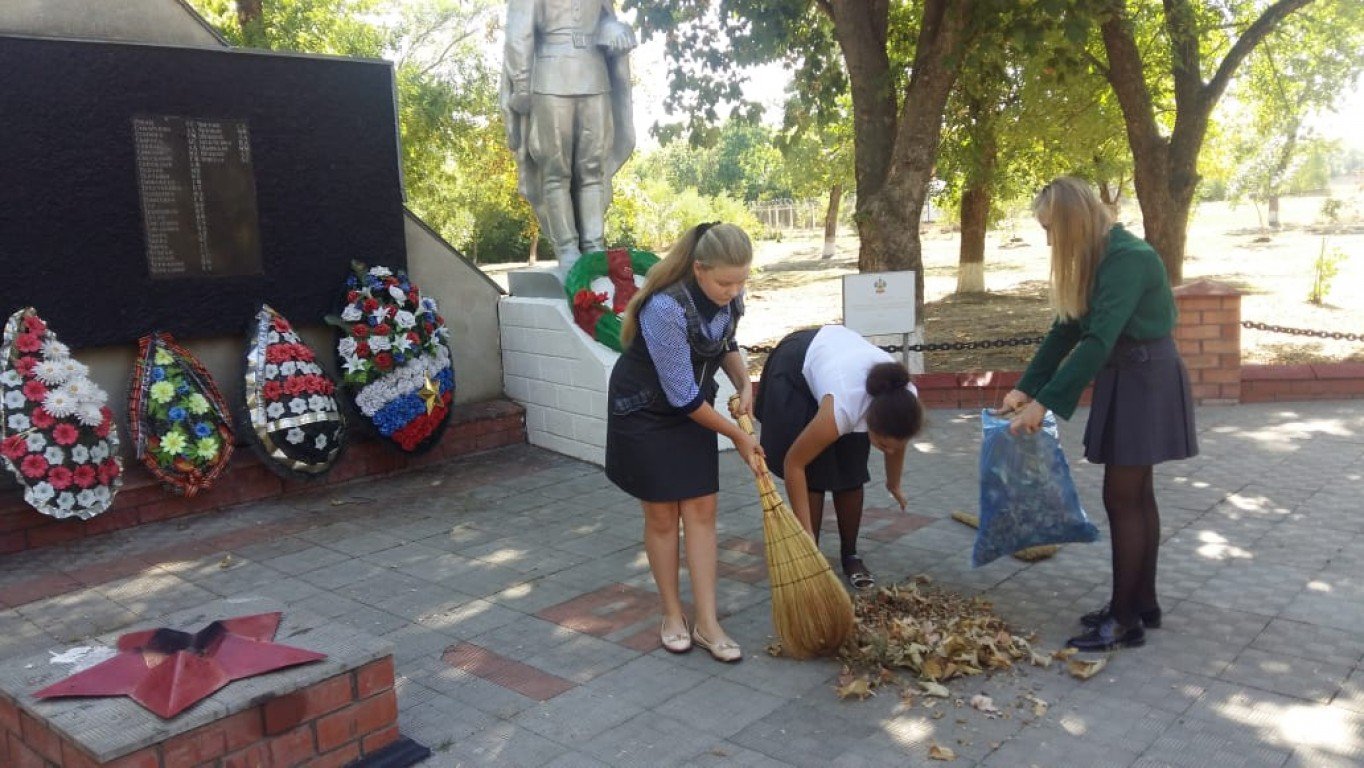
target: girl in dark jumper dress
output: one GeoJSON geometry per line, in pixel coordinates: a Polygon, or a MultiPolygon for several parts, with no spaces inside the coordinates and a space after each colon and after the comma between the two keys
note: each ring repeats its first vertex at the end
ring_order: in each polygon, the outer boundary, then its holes
{"type": "Polygon", "coordinates": [[[742,650],[720,628],[716,609],[718,453],[717,434],[727,436],[755,473],[762,452],[755,439],[714,409],[717,370],[725,370],[739,395],[741,412],[751,413],[752,389],[745,362],[733,336],[742,311],[742,294],[753,256],[749,237],[736,225],[715,223],[692,227],[649,273],[647,282],[627,308],[621,335],[625,350],[613,368],[608,389],[606,477],[642,502],[646,552],[662,605],[661,641],[666,650],[679,654],[698,644],[719,661],[740,661],[742,650]],[[694,624],[689,633],[679,594],[679,539],[683,527],[695,611],[694,624]]]}

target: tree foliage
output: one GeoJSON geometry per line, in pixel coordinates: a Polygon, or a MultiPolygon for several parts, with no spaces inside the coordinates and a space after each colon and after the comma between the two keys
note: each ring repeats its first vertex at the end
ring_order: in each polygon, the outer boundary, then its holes
{"type": "Polygon", "coordinates": [[[1274,203],[1280,194],[1321,187],[1327,173],[1320,160],[1323,144],[1312,139],[1305,122],[1315,113],[1330,109],[1364,69],[1364,3],[1321,3],[1307,7],[1284,20],[1279,30],[1249,56],[1242,78],[1234,85],[1234,94],[1244,106],[1234,149],[1238,164],[1229,192],[1233,199],[1247,198],[1274,203]]]}
{"type": "MultiPolygon", "coordinates": [[[[1160,6],[1140,0],[1103,0],[1099,29],[1105,60],[1094,57],[1096,69],[1106,76],[1122,109],[1126,131],[1134,162],[1134,182],[1143,217],[1146,238],[1160,253],[1173,283],[1181,282],[1189,215],[1199,180],[1198,159],[1209,130],[1213,110],[1248,57],[1292,16],[1314,0],[1165,0],[1160,6]]],[[[1320,5],[1355,3],[1359,0],[1321,0],[1320,5]]]]}
{"type": "Polygon", "coordinates": [[[515,162],[505,148],[496,92],[498,75],[484,59],[483,48],[499,36],[503,3],[498,0],[409,0],[399,3],[376,0],[262,0],[258,18],[243,14],[235,0],[189,0],[224,37],[235,45],[273,50],[386,59],[394,62],[405,190],[408,207],[451,242],[477,258],[501,260],[524,257],[534,232],[529,208],[516,192],[515,162]]]}

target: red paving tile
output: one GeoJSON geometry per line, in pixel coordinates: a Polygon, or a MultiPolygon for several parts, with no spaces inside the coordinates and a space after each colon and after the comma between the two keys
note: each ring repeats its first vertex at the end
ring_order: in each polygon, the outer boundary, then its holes
{"type": "Polygon", "coordinates": [[[756,584],[768,578],[768,573],[765,562],[761,561],[744,565],[737,565],[721,561],[717,563],[717,575],[721,578],[725,578],[749,584],[756,584]]]}
{"type": "Polygon", "coordinates": [[[757,541],[736,537],[731,537],[718,542],[717,546],[721,549],[745,553],[746,554],[763,556],[764,552],[764,545],[762,541],[757,541]]]}
{"type": "Polygon", "coordinates": [[[84,585],[65,573],[52,573],[25,580],[16,584],[0,587],[0,602],[9,607],[14,607],[81,589],[84,585]]]}
{"type": "Polygon", "coordinates": [[[461,643],[446,649],[442,657],[446,664],[538,701],[546,701],[575,687],[574,683],[538,669],[495,653],[483,647],[467,643],[461,643]]]}
{"type": "Polygon", "coordinates": [[[629,627],[658,612],[658,596],[652,592],[622,584],[614,584],[546,608],[537,613],[538,617],[575,631],[601,638],[629,627]]]}
{"type": "Polygon", "coordinates": [[[864,510],[862,536],[880,542],[888,542],[893,541],[913,531],[934,523],[938,518],[901,511],[897,509],[872,507],[864,510]]]}

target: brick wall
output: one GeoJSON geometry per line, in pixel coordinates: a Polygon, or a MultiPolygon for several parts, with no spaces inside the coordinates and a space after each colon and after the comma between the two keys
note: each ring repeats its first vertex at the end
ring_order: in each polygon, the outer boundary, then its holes
{"type": "Polygon", "coordinates": [[[245,502],[277,497],[302,490],[437,463],[469,453],[526,442],[525,412],[519,405],[502,399],[455,407],[451,414],[451,422],[439,443],[426,453],[410,457],[375,439],[353,434],[349,446],[329,473],[318,479],[284,479],[262,463],[253,451],[243,446],[235,451],[230,466],[211,489],[188,499],[168,493],[136,462],[125,460],[125,484],[110,510],[88,521],[52,519],[33,510],[15,487],[0,497],[0,554],[48,546],[127,527],[214,510],[245,502]]]}
{"type": "Polygon", "coordinates": [[[1241,402],[1262,402],[1353,399],[1364,398],[1364,363],[1337,363],[1304,365],[1260,365],[1243,367],[1241,379],[1241,402]]]}
{"type": "Polygon", "coordinates": [[[1234,287],[1208,280],[1200,280],[1177,286],[1174,291],[1179,317],[1174,336],[1189,373],[1195,402],[1228,404],[1239,402],[1241,397],[1241,356],[1240,352],[1241,292],[1234,287]]]}
{"type": "MultiPolygon", "coordinates": [[[[606,430],[606,394],[610,371],[619,355],[593,340],[573,323],[567,301],[557,298],[532,298],[513,296],[503,298],[499,306],[505,392],[525,408],[527,439],[531,444],[599,465],[603,465],[606,430]]],[[[716,401],[725,416],[729,412],[722,406],[734,391],[725,374],[717,377],[720,386],[716,401]]],[[[729,441],[721,440],[722,449],[729,441]]]]}
{"type": "Polygon", "coordinates": [[[393,660],[390,655],[352,671],[338,675],[292,693],[267,700],[251,708],[103,764],[65,736],[19,709],[13,700],[0,693],[0,758],[0,764],[12,768],[190,768],[201,765],[216,768],[261,768],[265,766],[306,766],[310,768],[340,768],[382,750],[399,739],[393,660]]]}

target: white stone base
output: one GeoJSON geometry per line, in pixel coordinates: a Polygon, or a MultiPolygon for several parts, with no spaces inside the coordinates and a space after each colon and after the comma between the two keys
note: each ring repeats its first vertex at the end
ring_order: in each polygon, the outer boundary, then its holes
{"type": "MultiPolygon", "coordinates": [[[[530,444],[603,466],[606,431],[606,393],[610,373],[619,354],[596,342],[573,323],[568,304],[564,299],[507,296],[498,304],[505,394],[525,407],[527,433],[530,444]]],[[[716,403],[720,412],[728,417],[726,403],[735,390],[722,372],[716,403]]],[[[720,439],[722,450],[733,450],[728,440],[720,439]]]]}

